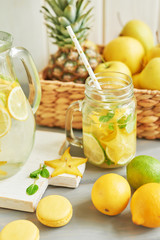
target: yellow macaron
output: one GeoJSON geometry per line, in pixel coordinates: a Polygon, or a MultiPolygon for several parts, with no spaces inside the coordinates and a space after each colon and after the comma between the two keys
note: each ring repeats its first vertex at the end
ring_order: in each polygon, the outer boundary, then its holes
{"type": "Polygon", "coordinates": [[[4,227],[0,233],[0,240],[38,240],[40,239],[39,234],[39,230],[35,224],[30,221],[26,220],[17,220],[9,223],[4,227]]]}
{"type": "Polygon", "coordinates": [[[69,200],[66,198],[62,196],[58,195],[50,195],[46,197],[42,198],[38,204],[36,212],[37,217],[40,222],[45,225],[51,227],[60,227],[65,225],[71,220],[73,211],[72,208],[72,206],[69,200]]]}

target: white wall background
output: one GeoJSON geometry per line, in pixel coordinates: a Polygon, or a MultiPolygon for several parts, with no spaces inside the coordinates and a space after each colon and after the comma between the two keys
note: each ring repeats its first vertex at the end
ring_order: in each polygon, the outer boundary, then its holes
{"type": "MultiPolygon", "coordinates": [[[[44,23],[43,16],[40,12],[41,7],[43,4],[43,0],[0,0],[0,30],[4,31],[9,32],[14,35],[14,46],[22,46],[28,49],[32,55],[37,67],[39,71],[44,68],[48,61],[49,53],[56,51],[56,47],[51,45],[46,33],[46,29],[44,23]]],[[[155,35],[156,30],[160,30],[160,0],[91,0],[92,4],[94,7],[94,19],[90,33],[89,39],[99,44],[104,44],[108,42],[119,34],[121,30],[123,25],[128,21],[135,18],[140,19],[146,22],[151,28],[155,35]],[[119,22],[118,15],[120,15],[120,20],[119,22]]]]}

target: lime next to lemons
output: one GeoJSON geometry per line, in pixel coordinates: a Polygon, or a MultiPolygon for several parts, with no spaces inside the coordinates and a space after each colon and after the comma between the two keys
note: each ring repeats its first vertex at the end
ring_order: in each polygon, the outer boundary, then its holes
{"type": "Polygon", "coordinates": [[[9,112],[14,119],[22,121],[26,120],[28,116],[27,103],[26,98],[20,86],[17,86],[13,88],[9,94],[8,99],[8,108],[9,112]]]}
{"type": "Polygon", "coordinates": [[[0,108],[0,137],[1,137],[7,134],[11,126],[11,120],[10,116],[8,112],[5,108],[1,107],[0,108]]]}
{"type": "Polygon", "coordinates": [[[105,154],[103,149],[95,137],[91,134],[84,133],[83,135],[83,139],[84,153],[86,157],[87,157],[89,161],[96,165],[101,165],[105,160],[105,154]]]}
{"type": "Polygon", "coordinates": [[[132,159],[132,160],[127,166],[127,179],[131,186],[135,189],[139,188],[142,185],[148,183],[155,182],[160,183],[160,162],[156,159],[150,156],[145,155],[141,155],[132,159]]]}

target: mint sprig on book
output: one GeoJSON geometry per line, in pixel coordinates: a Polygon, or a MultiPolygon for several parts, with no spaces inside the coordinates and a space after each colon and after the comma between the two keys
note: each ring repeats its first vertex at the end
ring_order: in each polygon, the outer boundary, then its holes
{"type": "Polygon", "coordinates": [[[30,173],[29,177],[35,179],[34,183],[29,186],[26,190],[26,192],[28,195],[32,195],[36,193],[37,192],[39,188],[37,184],[36,185],[36,181],[39,179],[39,175],[44,178],[49,178],[50,175],[49,172],[46,167],[48,167],[44,164],[39,166],[41,167],[40,168],[30,173]]]}

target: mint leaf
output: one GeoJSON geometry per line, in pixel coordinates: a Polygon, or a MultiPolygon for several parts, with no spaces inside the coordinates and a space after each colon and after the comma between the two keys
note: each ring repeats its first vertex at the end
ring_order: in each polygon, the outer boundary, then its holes
{"type": "Polygon", "coordinates": [[[39,186],[35,184],[31,184],[26,190],[26,192],[28,195],[32,195],[36,193],[37,192],[39,187],[37,187],[39,186]]]}
{"type": "Polygon", "coordinates": [[[44,164],[42,167],[42,169],[46,168],[48,167],[44,164]]]}
{"type": "Polygon", "coordinates": [[[109,123],[108,128],[110,129],[108,130],[114,131],[114,123],[109,123]]]}
{"type": "Polygon", "coordinates": [[[102,122],[107,122],[113,118],[115,114],[113,113],[115,112],[111,112],[107,113],[107,115],[101,116],[99,117],[99,121],[102,122]]]}
{"type": "Polygon", "coordinates": [[[40,169],[38,169],[36,170],[31,173],[30,174],[30,178],[38,178],[38,176],[41,172],[43,170],[40,169]]]}
{"type": "Polygon", "coordinates": [[[132,114],[130,114],[126,117],[127,116],[123,116],[116,122],[118,123],[118,127],[121,129],[125,128],[128,122],[131,120],[132,114]]]}
{"type": "Polygon", "coordinates": [[[50,175],[48,170],[45,168],[43,168],[40,173],[40,175],[44,178],[49,178],[50,175]]]}
{"type": "Polygon", "coordinates": [[[111,160],[108,159],[104,162],[108,165],[111,165],[112,164],[111,160]]]}

